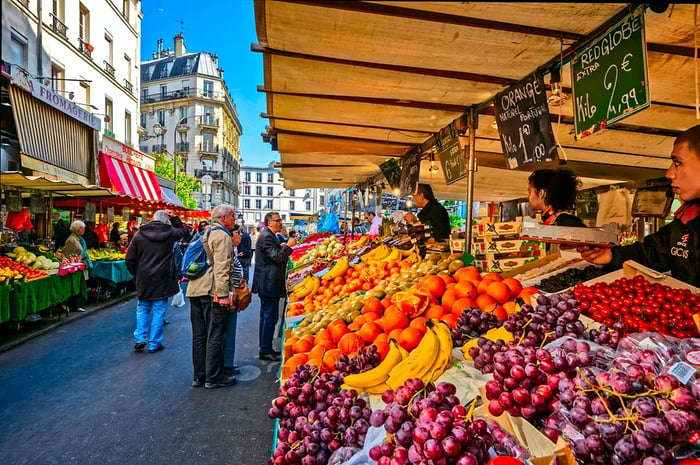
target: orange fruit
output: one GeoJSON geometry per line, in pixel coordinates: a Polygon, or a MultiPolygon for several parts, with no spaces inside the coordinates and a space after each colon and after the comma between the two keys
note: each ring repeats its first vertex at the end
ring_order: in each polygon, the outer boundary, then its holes
{"type": "Polygon", "coordinates": [[[468,308],[476,306],[476,302],[472,299],[467,297],[468,298],[463,298],[459,299],[454,303],[450,312],[458,316],[461,316],[462,312],[468,308]]]}
{"type": "Polygon", "coordinates": [[[444,293],[446,289],[446,285],[445,281],[441,278],[437,276],[432,275],[424,278],[425,286],[426,290],[434,297],[441,297],[444,293]]]}
{"type": "Polygon", "coordinates": [[[426,318],[425,316],[415,317],[410,323],[409,326],[418,329],[424,334],[427,329],[425,324],[426,318]]]}
{"type": "Polygon", "coordinates": [[[322,359],[323,367],[330,371],[335,371],[335,363],[339,360],[343,353],[338,349],[332,349],[325,352],[322,359]]]}
{"type": "Polygon", "coordinates": [[[511,300],[511,295],[510,290],[508,286],[502,282],[494,281],[488,285],[486,294],[492,297],[500,304],[502,304],[510,300],[511,300]]]}
{"type": "Polygon", "coordinates": [[[357,333],[362,339],[364,343],[369,344],[373,343],[379,334],[383,333],[382,328],[378,324],[373,321],[363,324],[357,333]]]}
{"type": "Polygon", "coordinates": [[[491,312],[493,308],[497,305],[497,301],[492,297],[486,294],[483,294],[478,296],[475,302],[478,308],[485,312],[491,312]]]}
{"type": "Polygon", "coordinates": [[[378,343],[377,342],[373,343],[377,348],[377,352],[381,355],[381,359],[383,360],[388,352],[390,348],[389,344],[386,342],[380,342],[378,343]]]}
{"type": "Polygon", "coordinates": [[[445,292],[442,297],[441,301],[441,305],[448,310],[452,311],[451,310],[454,303],[458,298],[456,291],[450,289],[445,292]]]}
{"type": "Polygon", "coordinates": [[[490,272],[483,275],[481,279],[489,279],[495,281],[503,281],[503,280],[502,276],[498,273],[494,272],[490,272]]]}
{"type": "Polygon", "coordinates": [[[308,353],[309,360],[310,359],[321,359],[323,355],[328,349],[326,346],[322,345],[318,344],[320,345],[315,345],[308,353]]]}
{"type": "Polygon", "coordinates": [[[288,368],[293,373],[297,366],[302,365],[308,360],[308,354],[304,353],[302,354],[296,354],[291,357],[284,362],[284,366],[288,368]]]}
{"type": "Polygon", "coordinates": [[[325,328],[318,331],[314,338],[314,344],[317,345],[322,344],[326,346],[334,345],[329,330],[325,328]]]}
{"type": "Polygon", "coordinates": [[[313,348],[313,344],[306,339],[298,339],[292,346],[292,350],[295,354],[306,353],[308,352],[313,348]]]}
{"type": "Polygon", "coordinates": [[[522,285],[519,280],[512,278],[507,278],[502,281],[510,290],[511,296],[515,297],[519,295],[523,288],[522,285]]]}
{"type": "Polygon", "coordinates": [[[309,358],[306,363],[306,365],[318,367],[319,369],[320,372],[322,368],[322,362],[320,358],[309,358]]]}
{"type": "Polygon", "coordinates": [[[508,313],[506,314],[511,314],[519,310],[519,308],[518,304],[514,301],[510,301],[503,304],[503,306],[504,310],[508,313]]]}
{"type": "Polygon", "coordinates": [[[401,329],[406,327],[409,325],[409,321],[405,314],[399,310],[396,306],[392,305],[386,309],[384,314],[382,318],[376,321],[382,328],[386,332],[390,332],[395,329],[401,329]]]}
{"type": "Polygon", "coordinates": [[[479,294],[486,294],[487,292],[488,286],[494,281],[490,279],[483,279],[478,285],[477,289],[479,294]]]}
{"type": "Polygon", "coordinates": [[[400,335],[397,342],[398,342],[400,346],[409,351],[413,350],[419,343],[423,336],[423,332],[416,328],[408,327],[403,330],[400,335]]]}
{"type": "Polygon", "coordinates": [[[373,313],[377,314],[381,316],[384,311],[384,307],[379,299],[373,298],[369,298],[365,303],[363,309],[363,313],[373,313]]]}
{"type": "Polygon", "coordinates": [[[441,273],[437,275],[439,277],[444,281],[446,286],[452,283],[455,283],[455,279],[453,277],[446,273],[441,273]]]}
{"type": "Polygon", "coordinates": [[[524,287],[518,295],[518,297],[522,299],[525,303],[530,304],[532,296],[540,293],[541,292],[534,287],[524,287]]]}
{"type": "Polygon", "coordinates": [[[454,276],[457,281],[468,279],[477,281],[481,280],[481,276],[477,268],[473,266],[469,266],[460,268],[455,272],[454,276]]]}
{"type": "Polygon", "coordinates": [[[292,346],[301,338],[299,338],[295,336],[291,336],[287,338],[285,338],[284,346],[292,346]]]}
{"type": "Polygon", "coordinates": [[[333,343],[338,344],[341,338],[346,334],[350,332],[344,321],[340,320],[335,321],[337,322],[332,323],[328,327],[333,343]]]}
{"type": "Polygon", "coordinates": [[[343,353],[348,355],[356,353],[360,347],[364,347],[365,344],[361,337],[355,332],[350,332],[344,335],[343,335],[338,344],[338,349],[343,353]]]}
{"type": "Polygon", "coordinates": [[[446,312],[445,308],[443,306],[439,305],[433,305],[424,312],[423,316],[427,319],[440,319],[446,312]]]}
{"type": "Polygon", "coordinates": [[[374,344],[381,343],[388,343],[389,338],[387,333],[382,332],[375,338],[374,343],[374,344]]]}
{"type": "Polygon", "coordinates": [[[403,330],[403,328],[397,328],[388,333],[388,338],[391,339],[398,340],[403,330]]]}
{"type": "Polygon", "coordinates": [[[494,316],[500,320],[505,320],[508,318],[508,314],[504,307],[500,305],[497,305],[492,312],[494,316]]]}
{"type": "Polygon", "coordinates": [[[458,282],[455,288],[455,291],[458,297],[462,298],[467,297],[472,298],[476,298],[479,293],[477,287],[471,282],[467,280],[463,280],[458,282]]]}
{"type": "Polygon", "coordinates": [[[440,319],[446,323],[447,323],[450,328],[455,328],[457,324],[457,321],[458,317],[456,314],[452,313],[447,313],[440,319]]]}

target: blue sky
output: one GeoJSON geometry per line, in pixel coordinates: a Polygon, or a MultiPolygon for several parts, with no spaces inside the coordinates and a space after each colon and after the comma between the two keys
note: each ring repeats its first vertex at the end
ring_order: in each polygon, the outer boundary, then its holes
{"type": "Polygon", "coordinates": [[[247,166],[265,166],[274,160],[279,161],[279,153],[271,150],[270,145],[262,141],[261,135],[269,121],[258,116],[267,111],[265,94],[257,91],[257,86],[263,84],[262,54],[250,51],[250,45],[258,42],[256,33],[253,0],[239,0],[204,2],[199,9],[196,2],[177,0],[144,0],[141,5],[143,10],[141,53],[142,60],[150,59],[155,49],[158,38],[163,38],[165,48],[173,48],[173,36],[183,31],[186,47],[189,52],[207,51],[218,55],[220,65],[224,70],[224,78],[237,109],[243,132],[240,143],[243,164],[247,166]]]}

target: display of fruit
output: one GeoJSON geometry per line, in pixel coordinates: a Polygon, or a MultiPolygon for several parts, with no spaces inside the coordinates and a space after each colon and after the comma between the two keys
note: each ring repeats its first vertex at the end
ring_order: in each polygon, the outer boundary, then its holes
{"type": "Polygon", "coordinates": [[[630,278],[620,278],[610,283],[600,282],[590,286],[579,284],[574,287],[573,294],[579,302],[582,313],[608,326],[620,320],[629,332],[642,332],[651,331],[683,338],[700,336],[700,332],[693,320],[693,315],[700,312],[700,296],[694,294],[688,289],[676,289],[657,283],[652,284],[641,275],[630,278]]]}
{"type": "Polygon", "coordinates": [[[492,314],[484,312],[478,308],[474,307],[470,307],[462,312],[457,321],[456,327],[452,331],[453,343],[455,347],[461,347],[470,339],[478,337],[485,334],[493,328],[498,328],[504,323],[492,314]]]}
{"type": "Polygon", "coordinates": [[[125,253],[108,249],[96,249],[92,248],[87,251],[90,260],[95,261],[100,261],[105,260],[109,261],[120,260],[125,260],[125,253]]]}
{"type": "Polygon", "coordinates": [[[536,287],[542,291],[548,293],[559,292],[572,287],[577,284],[593,279],[608,273],[606,269],[592,265],[590,265],[582,269],[578,268],[571,268],[560,273],[541,280],[536,287]]]}
{"type": "Polygon", "coordinates": [[[569,291],[560,295],[553,295],[549,296],[539,295],[536,300],[537,304],[536,309],[527,304],[522,306],[520,310],[510,315],[504,324],[504,328],[513,333],[516,339],[522,338],[522,343],[536,347],[551,340],[565,336],[580,337],[584,332],[585,326],[579,319],[578,303],[569,291]]]}
{"type": "Polygon", "coordinates": [[[15,282],[30,281],[48,276],[46,272],[33,268],[28,265],[20,263],[8,257],[4,257],[0,256],[0,285],[6,285],[15,282]]]}
{"type": "Polygon", "coordinates": [[[343,244],[334,234],[325,238],[319,243],[315,245],[306,242],[301,245],[304,247],[299,250],[307,249],[306,250],[303,255],[293,254],[292,259],[294,263],[302,264],[314,261],[315,259],[331,258],[339,256],[343,248],[343,244]]]}

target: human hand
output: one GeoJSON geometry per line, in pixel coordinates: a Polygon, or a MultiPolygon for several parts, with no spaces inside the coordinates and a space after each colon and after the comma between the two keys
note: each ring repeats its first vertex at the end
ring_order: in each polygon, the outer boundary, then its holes
{"type": "Polygon", "coordinates": [[[582,258],[590,263],[600,265],[604,265],[610,263],[612,260],[612,253],[611,249],[607,248],[587,246],[579,246],[575,249],[581,254],[582,258]]]}
{"type": "Polygon", "coordinates": [[[287,241],[287,245],[290,247],[295,247],[293,246],[297,245],[297,239],[295,238],[291,238],[287,241]]]}
{"type": "Polygon", "coordinates": [[[218,298],[214,299],[217,304],[223,307],[227,307],[230,306],[231,302],[231,300],[227,297],[225,298],[218,298]]]}

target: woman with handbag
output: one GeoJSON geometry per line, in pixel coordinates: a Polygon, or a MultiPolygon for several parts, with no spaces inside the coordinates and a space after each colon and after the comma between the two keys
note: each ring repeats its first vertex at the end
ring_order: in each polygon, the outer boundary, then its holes
{"type": "Polygon", "coordinates": [[[242,233],[240,227],[237,223],[231,230],[231,239],[234,250],[231,274],[231,288],[235,289],[234,294],[231,299],[231,306],[225,323],[224,346],[224,366],[223,371],[225,375],[236,375],[240,373],[238,366],[234,365],[235,346],[237,322],[237,313],[243,310],[238,303],[237,292],[245,283],[243,276],[243,268],[238,258],[237,246],[241,243],[242,233]]]}

